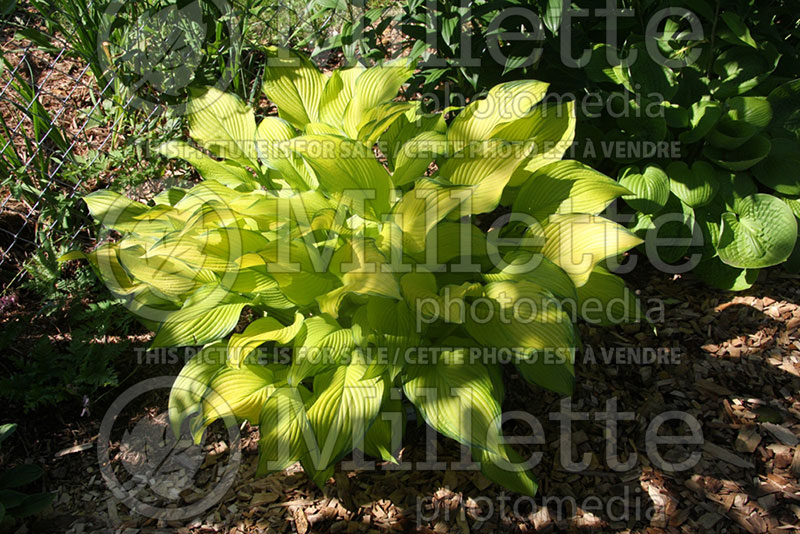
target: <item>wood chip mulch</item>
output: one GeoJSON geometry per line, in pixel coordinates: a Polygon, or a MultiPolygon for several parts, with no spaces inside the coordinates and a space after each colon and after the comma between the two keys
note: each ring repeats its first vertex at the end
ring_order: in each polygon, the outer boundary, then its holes
{"type": "MultiPolygon", "coordinates": [[[[572,473],[561,464],[561,423],[549,415],[560,410],[561,397],[530,386],[508,371],[505,410],[524,410],[534,415],[544,430],[539,443],[521,448],[544,454],[534,469],[541,485],[534,501],[506,491],[472,470],[419,469],[426,458],[425,427],[409,420],[401,459],[415,468],[397,471],[379,463],[376,470],[339,469],[320,492],[297,466],[265,478],[255,478],[258,432],[245,427],[242,437],[242,461],[235,481],[220,502],[195,518],[179,521],[149,519],[132,512],[112,494],[99,474],[95,443],[97,423],[86,425],[84,433],[47,445],[47,487],[59,493],[51,513],[22,527],[19,532],[113,533],[138,534],[162,532],[199,533],[419,532],[424,533],[508,532],[753,533],[796,532],[800,529],[800,305],[800,277],[775,271],[749,291],[737,294],[712,291],[689,278],[676,282],[662,274],[643,269],[628,279],[648,309],[657,310],[654,299],[664,303],[663,317],[652,327],[644,323],[604,329],[582,325],[584,348],[578,359],[576,389],[570,404],[571,411],[587,413],[585,420],[573,420],[569,456],[574,463],[586,459],[588,467],[572,473]],[[703,441],[686,445],[658,445],[661,459],[678,463],[696,454],[697,464],[683,472],[662,470],[647,447],[646,432],[658,415],[672,411],[687,413],[698,421],[703,441]],[[608,465],[605,448],[605,421],[598,419],[610,399],[617,399],[616,412],[632,412],[632,419],[618,421],[617,459],[624,467],[608,465]],[[654,352],[662,356],[651,363],[641,363],[636,356],[654,352]]],[[[155,505],[178,507],[197,502],[213,487],[232,454],[223,435],[213,432],[201,450],[202,466],[194,475],[192,490],[173,494],[145,485],[138,497],[155,505]]],[[[440,461],[450,466],[463,458],[456,443],[439,437],[434,445],[440,461]]],[[[131,421],[146,417],[164,424],[165,399],[160,397],[131,421]]],[[[124,451],[112,448],[113,470],[123,479],[127,468],[124,451]]],[[[687,426],[666,420],[660,435],[688,435],[687,426]]],[[[526,425],[511,421],[506,428],[508,435],[531,433],[526,425]]],[[[156,366],[148,371],[155,375],[175,369],[156,366]]]]}

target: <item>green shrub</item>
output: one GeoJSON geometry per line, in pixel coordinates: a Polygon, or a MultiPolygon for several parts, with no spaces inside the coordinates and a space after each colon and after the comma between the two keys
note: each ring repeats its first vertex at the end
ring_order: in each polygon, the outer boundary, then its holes
{"type": "Polygon", "coordinates": [[[616,178],[632,192],[624,197],[633,217],[629,228],[646,240],[647,256],[660,268],[676,273],[690,269],[708,283],[726,289],[746,289],[756,278],[760,269],[784,263],[792,272],[800,268],[800,249],[796,238],[800,179],[796,164],[800,153],[798,57],[800,35],[794,3],[786,0],[764,4],[749,0],[721,3],[715,8],[712,2],[619,1],[616,8],[629,10],[628,15],[616,17],[614,41],[609,41],[610,20],[596,10],[605,4],[595,1],[512,0],[459,3],[408,1],[397,9],[370,13],[360,43],[365,56],[376,57],[376,37],[389,19],[400,35],[400,48],[411,56],[425,59],[416,78],[420,91],[441,108],[450,104],[447,92],[469,97],[503,81],[534,78],[550,82],[559,93],[574,94],[581,119],[574,156],[616,178]],[[671,147],[678,145],[679,150],[645,152],[648,146],[671,147]],[[588,10],[584,15],[564,14],[564,7],[588,10]],[[529,37],[523,40],[507,33],[523,31],[529,37]],[[639,151],[617,150],[615,142],[621,147],[640,147],[639,151]],[[692,35],[696,28],[702,28],[703,37],[692,35]],[[665,9],[673,10],[670,16],[659,18],[665,9]],[[586,64],[576,62],[587,51],[586,64]]]}
{"type": "MultiPolygon", "coordinates": [[[[48,507],[55,497],[55,493],[45,493],[27,494],[19,490],[41,478],[43,474],[42,468],[34,464],[21,464],[14,467],[0,471],[0,524],[13,524],[14,519],[22,518],[39,513],[48,507]]],[[[16,431],[17,423],[0,425],[0,445],[16,431]]]]}
{"type": "MultiPolygon", "coordinates": [[[[649,37],[669,66],[660,64],[647,53],[648,38],[640,27],[632,29],[619,53],[639,52],[635,62],[610,65],[602,55],[609,46],[596,45],[585,74],[603,90],[608,101],[621,97],[630,113],[614,119],[605,114],[591,124],[595,129],[588,137],[678,145],[678,154],[614,154],[618,180],[634,193],[622,197],[635,214],[631,229],[647,241],[664,240],[675,244],[647,255],[661,267],[680,262],[712,286],[736,290],[749,288],[762,268],[783,264],[792,254],[797,241],[796,199],[800,192],[800,175],[792,164],[800,153],[800,132],[795,124],[800,105],[800,80],[788,81],[776,70],[790,41],[797,43],[797,35],[779,33],[786,16],[778,9],[763,11],[754,4],[739,2],[739,6],[728,6],[716,13],[697,4],[694,16],[667,18],[661,37],[649,37]],[[689,34],[691,23],[700,24],[709,38],[700,41],[689,34]],[[629,116],[648,108],[651,112],[629,116]]],[[[650,8],[643,14],[646,21],[661,5],[650,8]]],[[[787,267],[797,269],[796,260],[787,267]]]]}
{"type": "Polygon", "coordinates": [[[303,56],[272,48],[263,86],[266,96],[277,105],[278,115],[260,119],[237,97],[208,88],[189,102],[189,131],[193,140],[215,158],[184,141],[169,142],[161,152],[191,162],[205,180],[189,189],[169,189],[147,206],[106,190],[85,198],[94,218],[122,236],[87,254],[72,252],[65,259],[88,257],[110,289],[155,333],[153,347],[206,345],[181,371],[170,398],[170,415],[176,432],[187,419],[197,439],[212,421],[231,415],[260,425],[260,474],[280,470],[298,460],[320,486],[329,477],[335,463],[355,447],[391,462],[399,442],[403,410],[395,389],[399,387],[429,425],[469,447],[488,477],[522,493],[533,494],[537,485],[529,471],[504,467],[520,458],[503,442],[500,421],[503,387],[499,364],[473,355],[484,348],[508,350],[519,373],[530,382],[566,395],[572,392],[574,351],[579,342],[572,319],[582,304],[593,299],[633,319],[639,305],[621,280],[604,269],[602,263],[641,242],[619,225],[596,215],[627,189],[583,164],[561,159],[575,132],[573,105],[543,106],[547,84],[531,80],[500,85],[459,112],[449,125],[441,114],[424,114],[419,102],[393,100],[414,69],[401,60],[370,68],[354,67],[323,74],[303,56]],[[291,348],[289,361],[267,357],[258,348],[268,343],[291,348]],[[478,224],[481,214],[506,213],[486,232],[478,224]],[[245,307],[253,313],[245,329],[238,328],[245,307]]]}

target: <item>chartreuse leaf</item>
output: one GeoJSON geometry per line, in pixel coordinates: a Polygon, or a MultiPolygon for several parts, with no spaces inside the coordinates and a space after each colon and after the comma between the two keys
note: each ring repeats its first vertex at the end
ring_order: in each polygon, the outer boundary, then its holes
{"type": "Polygon", "coordinates": [[[169,216],[165,217],[159,209],[151,209],[141,203],[132,201],[117,193],[109,190],[100,190],[85,196],[84,200],[93,218],[99,223],[108,228],[122,232],[127,232],[145,236],[158,237],[175,229],[175,224],[169,216]]]}
{"type": "Polygon", "coordinates": [[[302,130],[308,123],[317,121],[319,113],[320,102],[327,79],[307,57],[290,50],[272,46],[266,48],[267,62],[265,70],[262,88],[267,98],[277,105],[279,116],[287,121],[295,127],[302,130]]]}
{"type": "Polygon", "coordinates": [[[498,206],[503,191],[515,171],[525,160],[530,153],[531,145],[511,144],[498,140],[491,140],[472,144],[440,163],[438,176],[456,185],[466,186],[470,187],[470,195],[464,202],[463,215],[490,212],[498,206]]]}
{"type": "Polygon", "coordinates": [[[609,272],[601,266],[596,266],[586,283],[577,289],[579,313],[582,319],[591,324],[597,324],[605,326],[638,321],[642,316],[640,301],[620,277],[609,272]]]}
{"type": "Polygon", "coordinates": [[[246,255],[241,259],[242,268],[249,267],[263,268],[278,284],[285,297],[299,306],[305,307],[313,305],[317,296],[331,291],[336,285],[336,278],[328,272],[323,258],[316,258],[322,263],[318,265],[311,253],[316,252],[303,241],[293,240],[286,243],[282,240],[276,240],[269,243],[268,247],[257,254],[246,255]]]}
{"type": "Polygon", "coordinates": [[[158,330],[151,346],[158,347],[202,345],[220,339],[232,331],[237,324],[242,310],[246,305],[250,304],[250,299],[231,293],[221,286],[217,285],[210,285],[199,288],[185,304],[183,308],[168,315],[158,330]]]}
{"type": "MultiPolygon", "coordinates": [[[[415,102],[415,106],[409,109],[389,126],[382,134],[379,141],[380,150],[386,157],[390,169],[397,171],[397,160],[399,151],[407,144],[412,142],[418,136],[432,132],[444,135],[448,129],[442,113],[429,114],[425,113],[420,102],[415,102]]],[[[438,150],[439,140],[430,143],[431,147],[438,150]]],[[[394,177],[395,185],[402,182],[394,177]]],[[[447,149],[446,136],[445,137],[445,149],[447,149]]]]}
{"type": "Polygon", "coordinates": [[[344,285],[316,298],[322,312],[338,318],[339,310],[344,298],[349,294],[376,295],[400,298],[397,284],[392,275],[388,273],[347,273],[343,278],[344,285]]]}
{"type": "Polygon", "coordinates": [[[395,122],[399,120],[409,111],[413,110],[414,106],[412,103],[404,102],[387,102],[374,108],[368,116],[368,120],[362,123],[358,130],[357,139],[367,146],[373,146],[384,132],[395,122]]]}
{"type": "Polygon", "coordinates": [[[785,261],[793,250],[797,236],[797,222],[790,208],[778,198],[764,194],[755,194],[740,200],[733,212],[722,213],[722,224],[717,250],[721,260],[732,267],[755,269],[772,266],[785,261]]]}
{"type": "Polygon", "coordinates": [[[307,377],[326,371],[341,364],[342,360],[349,357],[355,346],[355,340],[352,329],[343,328],[330,316],[323,314],[305,320],[302,327],[295,338],[293,360],[286,379],[290,385],[297,385],[307,377]]]}
{"type": "Polygon", "coordinates": [[[486,295],[491,301],[472,304],[475,310],[468,313],[465,325],[467,332],[483,346],[510,351],[516,356],[515,362],[521,374],[529,381],[562,394],[571,394],[574,380],[573,360],[576,337],[569,315],[565,313],[560,303],[551,293],[534,282],[524,281],[504,281],[486,284],[486,295]]]}
{"type": "Polygon", "coordinates": [[[276,389],[265,402],[261,411],[259,429],[259,455],[257,475],[264,476],[287,468],[307,454],[310,447],[316,447],[316,441],[308,419],[305,402],[308,392],[304,387],[283,386],[276,389]]]}
{"type": "Polygon", "coordinates": [[[331,270],[341,276],[341,280],[343,285],[324,295],[316,297],[321,311],[334,317],[338,317],[338,310],[345,296],[350,294],[383,296],[399,300],[401,297],[398,284],[393,274],[385,270],[386,261],[383,255],[378,251],[373,242],[361,239],[352,241],[336,251],[331,263],[331,270]]]}
{"type": "Polygon", "coordinates": [[[506,255],[503,260],[507,264],[495,272],[482,275],[487,282],[494,282],[510,280],[526,280],[537,283],[549,289],[556,296],[573,301],[577,301],[576,289],[570,277],[559,267],[554,263],[540,254],[521,250],[517,250],[506,255]]]}
{"type": "Polygon", "coordinates": [[[366,320],[361,333],[367,336],[370,346],[375,345],[376,352],[369,362],[370,368],[364,378],[388,374],[393,380],[403,368],[404,359],[409,349],[419,346],[420,338],[415,322],[415,317],[406,302],[378,297],[371,297],[365,307],[366,320]]]}
{"type": "Polygon", "coordinates": [[[474,141],[483,141],[489,139],[498,126],[515,120],[524,117],[534,106],[540,102],[546,93],[549,84],[537,81],[521,80],[504,83],[494,86],[488,93],[485,98],[473,101],[461,112],[455,118],[448,129],[447,138],[457,152],[474,141]]]}
{"type": "Polygon", "coordinates": [[[292,139],[289,143],[290,147],[304,158],[315,171],[317,180],[323,189],[330,194],[349,200],[352,204],[353,209],[359,216],[380,221],[382,216],[390,211],[389,195],[392,185],[391,178],[375,157],[371,149],[356,141],[333,136],[309,135],[292,139]]]}
{"type": "Polygon", "coordinates": [[[109,244],[105,244],[100,246],[91,253],[85,254],[79,251],[72,251],[58,258],[58,262],[62,262],[81,259],[87,259],[111,292],[116,296],[128,295],[135,291],[139,287],[141,287],[141,283],[135,282],[121,264],[119,260],[117,247],[109,244]]]}
{"type": "Polygon", "coordinates": [[[428,235],[433,228],[468,198],[470,190],[460,187],[448,187],[429,180],[421,180],[416,184],[415,188],[406,193],[393,209],[392,220],[403,233],[403,240],[404,252],[413,253],[425,250],[428,235]]]}
{"type": "Polygon", "coordinates": [[[254,188],[258,185],[249,171],[234,160],[228,160],[218,161],[205,154],[183,141],[170,141],[156,148],[157,152],[169,158],[179,158],[191,164],[200,174],[204,179],[217,181],[227,186],[235,188],[239,186],[244,185],[250,188],[254,188]]]}
{"type": "Polygon", "coordinates": [[[341,128],[344,117],[345,111],[354,94],[357,79],[362,74],[365,69],[362,65],[358,64],[349,68],[337,70],[331,73],[330,77],[326,83],[320,100],[319,119],[324,123],[341,128]]]}
{"type": "Polygon", "coordinates": [[[315,122],[307,124],[303,132],[308,135],[333,135],[338,136],[342,134],[341,130],[334,126],[324,123],[315,122]]]}
{"type": "Polygon", "coordinates": [[[295,129],[289,122],[281,118],[272,116],[267,116],[262,119],[257,128],[256,135],[256,148],[261,159],[266,162],[273,161],[285,157],[287,152],[282,145],[287,141],[297,136],[295,129]]]}
{"type": "Polygon", "coordinates": [[[667,202],[670,192],[670,183],[667,175],[658,165],[648,165],[642,170],[635,166],[626,167],[621,172],[619,180],[620,185],[632,192],[622,197],[631,208],[640,212],[653,214],[661,210],[667,202]]]}
{"type": "Polygon", "coordinates": [[[202,400],[214,375],[227,364],[227,341],[220,341],[205,347],[184,365],[172,386],[169,399],[169,420],[176,437],[180,435],[183,422],[192,415],[200,413],[200,418],[193,420],[192,433],[198,427],[202,417],[202,400]]]}
{"type": "MultiPolygon", "coordinates": [[[[241,194],[226,186],[219,182],[212,180],[206,180],[193,187],[175,203],[174,207],[187,215],[183,219],[186,223],[193,222],[193,219],[201,215],[201,209],[205,207],[210,208],[218,208],[222,212],[229,210],[234,201],[243,198],[241,194]]],[[[217,216],[222,216],[222,213],[218,213],[217,216]]]]}
{"type": "Polygon", "coordinates": [[[677,161],[669,164],[666,170],[669,180],[670,191],[684,203],[693,208],[706,205],[713,199],[718,189],[719,185],[714,168],[708,162],[698,161],[692,164],[691,169],[685,162],[677,161]]]}
{"type": "Polygon", "coordinates": [[[469,361],[467,348],[453,351],[443,351],[434,363],[414,365],[409,369],[403,391],[419,410],[426,423],[448,437],[470,447],[475,461],[479,462],[483,473],[492,480],[521,493],[532,495],[536,492],[537,483],[520,456],[506,444],[502,435],[500,406],[489,369],[480,362],[469,361]]]}
{"type": "Polygon", "coordinates": [[[436,361],[426,362],[408,366],[403,387],[405,394],[418,409],[426,423],[444,435],[472,448],[482,449],[495,454],[502,454],[500,406],[493,393],[493,385],[486,367],[479,361],[470,361],[468,349],[444,350],[437,354],[436,361]]]}
{"type": "Polygon", "coordinates": [[[137,202],[132,201],[118,193],[108,190],[101,190],[89,194],[84,199],[92,217],[106,226],[113,228],[114,224],[121,219],[124,221],[132,219],[137,216],[141,215],[147,211],[147,206],[137,202]]]}
{"type": "MultiPolygon", "coordinates": [[[[464,302],[456,297],[468,295],[479,296],[481,292],[480,285],[468,285],[460,290],[455,294],[451,293],[444,296],[440,295],[435,276],[431,273],[420,271],[403,275],[400,280],[403,297],[413,313],[418,314],[428,319],[441,319],[446,322],[459,324],[464,322],[466,308],[464,302]]],[[[441,292],[445,292],[443,287],[441,292]]]]}
{"type": "Polygon", "coordinates": [[[269,241],[260,233],[240,228],[219,228],[206,231],[200,230],[195,233],[177,234],[172,234],[161,240],[148,250],[145,259],[152,260],[161,257],[166,259],[176,257],[192,268],[226,272],[231,276],[236,276],[236,260],[248,251],[257,250],[266,246],[269,241]]]}
{"type": "Polygon", "coordinates": [[[441,133],[434,131],[428,131],[419,134],[402,145],[395,156],[394,171],[392,175],[392,180],[395,186],[401,186],[416,180],[424,175],[430,164],[434,159],[446,151],[446,137],[441,133]]]}
{"type": "MultiPolygon", "coordinates": [[[[259,424],[262,407],[270,396],[285,382],[286,369],[275,365],[267,366],[256,363],[236,367],[222,366],[212,378],[207,391],[203,399],[203,423],[198,432],[218,419],[234,416],[237,420],[246,420],[254,425],[259,424]]],[[[195,434],[195,440],[199,441],[199,434],[195,434]]]]}
{"type": "Polygon", "coordinates": [[[258,161],[255,144],[256,138],[256,124],[253,110],[235,95],[223,92],[213,87],[208,87],[200,94],[191,99],[187,106],[187,112],[191,137],[202,146],[220,157],[233,160],[243,165],[258,166],[258,161]]]}
{"type": "Polygon", "coordinates": [[[378,414],[364,437],[364,452],[370,455],[392,463],[398,464],[398,460],[393,453],[398,450],[402,442],[403,432],[405,425],[405,411],[399,398],[394,399],[387,394],[378,414]]]}
{"type": "Polygon", "coordinates": [[[273,186],[277,188],[287,188],[295,192],[316,189],[318,183],[312,172],[306,167],[301,156],[290,149],[287,142],[296,136],[294,128],[281,118],[268,116],[264,118],[258,127],[256,144],[258,153],[262,161],[268,169],[268,176],[273,186]]]}
{"type": "Polygon", "coordinates": [[[497,126],[492,133],[490,137],[513,142],[532,142],[534,146],[533,152],[523,168],[518,170],[508,185],[513,187],[521,185],[532,172],[555,161],[560,160],[573,143],[575,137],[576,115],[573,101],[569,101],[562,104],[536,106],[530,113],[523,117],[497,126]]]}
{"type": "Polygon", "coordinates": [[[512,211],[519,213],[526,213],[542,221],[551,214],[582,213],[597,214],[605,210],[614,199],[630,191],[603,174],[577,161],[557,161],[544,166],[533,173],[517,194],[512,211]]]}
{"type": "Polygon", "coordinates": [[[476,270],[475,266],[487,265],[489,248],[485,232],[470,222],[455,222],[443,221],[430,231],[426,239],[426,249],[416,254],[408,252],[408,256],[418,263],[427,264],[442,264],[459,262],[459,270],[462,265],[465,270],[476,270]]]}
{"type": "MultiPolygon", "coordinates": [[[[191,131],[201,151],[179,141],[165,146],[163,152],[190,160],[205,178],[200,184],[159,194],[151,208],[105,192],[89,198],[93,216],[112,221],[123,237],[88,254],[71,253],[63,259],[87,257],[105,281],[156,334],[155,346],[212,343],[182,369],[170,400],[170,419],[177,430],[192,413],[197,415],[190,429],[197,438],[205,425],[220,417],[247,419],[260,425],[259,474],[282,470],[298,460],[317,484],[325,483],[337,462],[354,446],[392,462],[401,434],[379,414],[402,416],[403,408],[386,390],[400,382],[428,424],[469,446],[487,476],[520,492],[533,495],[537,484],[526,469],[505,469],[521,460],[502,438],[500,412],[503,389],[500,363],[479,361],[481,355],[512,356],[520,374],[529,381],[568,395],[573,388],[573,352],[579,341],[569,318],[575,304],[595,299],[616,312],[618,295],[627,296],[621,281],[597,265],[639,243],[639,239],[597,214],[630,189],[579,163],[558,161],[575,135],[574,105],[540,105],[548,85],[528,80],[502,84],[468,106],[448,125],[442,114],[426,115],[419,102],[395,101],[398,90],[414,71],[404,58],[375,68],[354,67],[323,75],[303,56],[270,48],[263,89],[278,108],[278,117],[266,117],[256,126],[253,111],[235,96],[208,89],[189,104],[191,131]],[[260,362],[253,352],[264,343],[293,348],[291,365],[260,362]],[[473,217],[514,201],[514,210],[532,217],[504,224],[473,217]],[[245,305],[256,314],[244,330],[234,334],[245,305]],[[409,350],[422,346],[446,349],[442,352],[409,350]]],[[[704,208],[717,220],[727,210],[741,210],[744,198],[733,177],[704,208]]],[[[759,128],[764,119],[747,100],[728,102],[729,118],[759,128]]],[[[675,127],[703,128],[699,113],[670,122],[675,127]]]]}
{"type": "Polygon", "coordinates": [[[315,470],[323,470],[338,460],[352,448],[354,443],[361,443],[365,434],[380,410],[384,392],[384,382],[383,377],[363,378],[368,367],[364,358],[356,351],[349,363],[339,366],[334,370],[317,376],[314,381],[314,400],[308,410],[308,418],[319,447],[319,455],[311,451],[310,460],[315,470]]]}
{"type": "Polygon", "coordinates": [[[489,479],[511,490],[524,495],[534,496],[538,488],[538,482],[530,471],[524,458],[508,445],[504,445],[500,456],[479,448],[472,448],[473,459],[480,464],[481,472],[489,479]]]}
{"type": "MultiPolygon", "coordinates": [[[[409,108],[402,103],[389,104],[397,94],[399,89],[413,73],[414,67],[408,64],[406,59],[400,58],[384,63],[380,67],[363,70],[355,81],[355,89],[344,113],[342,124],[344,132],[352,139],[366,139],[363,129],[365,125],[379,121],[388,116],[397,118],[409,108]]],[[[369,129],[366,136],[375,136],[370,140],[373,144],[379,134],[388,127],[390,123],[385,123],[383,129],[375,134],[374,129],[369,129]]]]}
{"type": "Polygon", "coordinates": [[[303,323],[303,315],[296,313],[292,324],[287,327],[272,317],[263,317],[254,321],[240,334],[232,334],[228,344],[228,363],[232,366],[239,367],[251,353],[261,345],[272,340],[281,344],[287,344],[292,341],[300,330],[303,323]]]}
{"type": "Polygon", "coordinates": [[[95,255],[98,262],[98,267],[105,280],[112,283],[118,283],[124,286],[125,281],[117,276],[116,261],[131,280],[140,280],[169,297],[179,297],[187,295],[198,287],[198,272],[179,261],[163,257],[147,257],[140,246],[132,247],[109,247],[96,250],[95,255]]]}
{"type": "Polygon", "coordinates": [[[755,166],[752,171],[756,179],[763,184],[781,194],[793,196],[800,195],[800,143],[794,140],[786,138],[773,138],[772,143],[772,148],[768,157],[755,166]]]}
{"type": "Polygon", "coordinates": [[[616,223],[604,218],[585,214],[571,214],[563,215],[553,214],[543,228],[545,244],[541,251],[545,256],[559,266],[570,276],[577,288],[585,283],[596,265],[607,258],[617,255],[639,244],[643,241],[616,223]]]}

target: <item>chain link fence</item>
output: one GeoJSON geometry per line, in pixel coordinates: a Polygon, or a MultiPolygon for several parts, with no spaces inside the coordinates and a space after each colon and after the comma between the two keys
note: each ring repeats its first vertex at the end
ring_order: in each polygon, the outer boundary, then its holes
{"type": "Polygon", "coordinates": [[[90,245],[92,237],[80,198],[88,192],[105,186],[129,192],[137,187],[152,192],[168,164],[150,152],[158,143],[180,133],[182,104],[191,86],[214,85],[235,92],[250,102],[258,105],[262,59],[259,49],[268,44],[302,46],[331,30],[332,17],[314,18],[307,3],[291,0],[277,1],[243,0],[232,3],[221,0],[205,0],[180,4],[167,0],[149,0],[145,2],[90,2],[74,0],[62,5],[48,0],[31,0],[27,2],[0,2],[0,160],[0,275],[5,291],[24,276],[26,262],[35,254],[44,254],[49,261],[73,244],[90,245]]]}

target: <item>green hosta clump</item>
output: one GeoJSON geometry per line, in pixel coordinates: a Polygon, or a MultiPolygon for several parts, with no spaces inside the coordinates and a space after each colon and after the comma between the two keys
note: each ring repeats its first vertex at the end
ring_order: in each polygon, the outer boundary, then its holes
{"type": "MultiPolygon", "coordinates": [[[[675,9],[656,33],[634,24],[619,50],[607,43],[595,43],[584,73],[614,109],[589,122],[588,139],[599,146],[606,139],[622,141],[640,150],[621,150],[600,163],[632,192],[623,198],[635,214],[631,229],[646,240],[647,255],[659,267],[676,273],[690,269],[709,284],[726,289],[740,290],[751,286],[761,269],[785,263],[793,272],[800,268],[800,245],[797,241],[797,205],[800,194],[800,87],[795,60],[798,38],[791,17],[785,17],[794,7],[781,1],[766,11],[756,2],[721,3],[716,10],[700,1],[686,5],[694,14],[675,9]],[[646,150],[646,143],[669,150],[646,150]],[[615,57],[636,59],[611,61],[615,57]]],[[[659,1],[636,7],[639,20],[655,20],[674,3],[659,1]]],[[[587,19],[575,32],[588,36],[597,34],[604,21],[587,19]]]]}
{"type": "Polygon", "coordinates": [[[791,257],[797,241],[797,198],[800,194],[800,136],[786,128],[786,117],[774,117],[773,106],[800,107],[800,83],[792,82],[774,90],[769,97],[734,96],[721,103],[710,99],[692,107],[686,129],[679,137],[684,143],[700,145],[703,156],[692,162],[674,161],[663,167],[656,164],[623,167],[618,181],[633,193],[623,197],[629,206],[638,212],[633,229],[640,237],[658,239],[665,245],[657,252],[659,259],[668,263],[678,262],[687,254],[699,259],[694,272],[711,284],[726,289],[746,289],[754,282],[760,269],[781,264],[791,257]]]}
{"type": "Polygon", "coordinates": [[[205,179],[189,189],[167,189],[146,206],[105,190],[85,198],[94,218],[121,236],[86,255],[112,290],[155,332],[153,347],[206,346],[185,365],[173,388],[169,409],[176,432],[186,422],[197,439],[215,419],[234,417],[260,426],[260,474],[281,470],[299,460],[316,483],[323,484],[339,460],[354,448],[391,462],[402,440],[404,398],[412,403],[423,420],[443,434],[469,447],[486,476],[520,492],[534,494],[536,481],[503,439],[500,414],[504,391],[499,364],[507,360],[529,382],[567,395],[572,391],[574,351],[579,342],[572,322],[587,302],[603,308],[594,322],[629,319],[638,313],[636,298],[602,264],[641,242],[618,224],[597,215],[628,189],[583,164],[560,160],[575,135],[572,104],[542,105],[547,85],[533,80],[502,84],[461,110],[449,124],[441,114],[425,115],[418,102],[394,100],[413,68],[398,61],[371,68],[354,67],[323,74],[303,56],[272,48],[264,82],[265,95],[278,107],[278,115],[260,119],[237,97],[209,88],[189,102],[189,131],[194,143],[170,142],[160,152],[189,161],[205,179]],[[486,231],[478,227],[479,214],[507,213],[486,231]],[[233,333],[248,308],[250,323],[233,333]]]}

